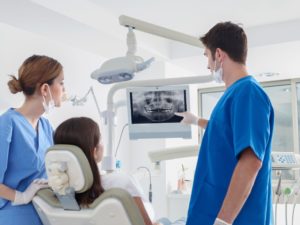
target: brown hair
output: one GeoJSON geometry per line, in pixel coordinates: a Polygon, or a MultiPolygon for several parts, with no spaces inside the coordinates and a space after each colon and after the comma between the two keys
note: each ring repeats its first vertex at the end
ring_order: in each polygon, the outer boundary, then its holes
{"type": "Polygon", "coordinates": [[[75,145],[82,149],[91,167],[93,175],[93,182],[92,187],[88,190],[82,193],[77,193],[75,197],[79,204],[87,206],[93,202],[98,196],[104,192],[101,182],[100,175],[96,162],[94,158],[94,154],[93,149],[97,146],[99,142],[101,137],[99,128],[96,122],[89,118],[85,117],[80,117],[76,118],[71,118],[65,121],[59,125],[54,134],[54,144],[68,144],[75,145]]]}
{"type": "Polygon", "coordinates": [[[213,59],[215,60],[215,53],[217,48],[219,48],[226,52],[233,61],[240,63],[245,64],[247,56],[247,37],[243,29],[238,25],[231,22],[222,22],[217,24],[213,27],[202,37],[200,39],[205,46],[211,51],[213,59]]]}
{"type": "Polygon", "coordinates": [[[46,83],[50,85],[52,84],[54,79],[59,76],[62,70],[62,65],[56,60],[50,57],[46,56],[37,55],[33,55],[25,60],[21,66],[18,71],[18,75],[19,79],[18,79],[13,75],[11,75],[11,79],[8,84],[10,91],[14,94],[22,91],[27,96],[33,95],[37,87],[42,84],[46,83]]]}

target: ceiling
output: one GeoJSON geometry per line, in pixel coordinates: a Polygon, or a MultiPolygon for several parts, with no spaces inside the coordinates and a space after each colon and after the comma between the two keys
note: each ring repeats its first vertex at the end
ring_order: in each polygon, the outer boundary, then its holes
{"type": "MultiPolygon", "coordinates": [[[[122,0],[11,0],[9,1],[0,1],[0,23],[4,23],[17,28],[36,33],[61,42],[98,54],[104,57],[111,57],[122,54],[126,51],[125,39],[126,29],[118,24],[118,17],[123,14],[197,37],[202,35],[217,22],[229,20],[243,25],[248,35],[250,47],[261,46],[292,41],[300,40],[300,0],[253,0],[249,1],[233,0],[213,0],[207,1],[197,0],[122,0]]],[[[169,59],[177,59],[196,56],[203,53],[198,48],[156,37],[139,31],[138,38],[139,54],[147,57],[152,55],[169,59]]]]}
{"type": "Polygon", "coordinates": [[[222,21],[231,21],[242,24],[246,27],[250,27],[275,23],[292,20],[300,19],[300,0],[251,0],[247,1],[235,0],[184,0],[153,0],[149,1],[133,0],[89,0],[92,2],[114,14],[117,16],[123,14],[141,19],[156,24],[180,31],[195,36],[200,36],[216,23],[222,21]]]}

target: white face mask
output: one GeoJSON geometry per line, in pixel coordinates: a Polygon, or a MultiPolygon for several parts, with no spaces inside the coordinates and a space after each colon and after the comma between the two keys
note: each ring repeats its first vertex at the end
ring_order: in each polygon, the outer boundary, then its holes
{"type": "Polygon", "coordinates": [[[45,113],[49,114],[54,108],[55,106],[54,100],[53,100],[50,88],[48,89],[49,91],[50,97],[50,101],[49,101],[47,105],[47,103],[44,96],[43,95],[43,100],[42,104],[45,111],[45,113]]]}
{"type": "Polygon", "coordinates": [[[223,73],[222,62],[219,68],[217,69],[216,70],[217,65],[217,61],[215,61],[215,65],[213,70],[212,71],[212,75],[214,79],[217,83],[223,83],[223,73]]]}

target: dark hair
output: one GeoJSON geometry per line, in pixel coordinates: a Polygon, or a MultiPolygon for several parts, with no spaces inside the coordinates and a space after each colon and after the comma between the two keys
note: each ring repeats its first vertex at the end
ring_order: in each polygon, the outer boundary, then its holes
{"type": "Polygon", "coordinates": [[[202,37],[200,39],[205,46],[211,51],[213,59],[215,60],[215,53],[217,48],[219,48],[226,52],[233,61],[240,63],[245,64],[247,55],[247,37],[244,31],[241,27],[236,24],[229,22],[222,22],[217,24],[213,27],[202,37]]]}
{"type": "Polygon", "coordinates": [[[17,79],[14,75],[10,75],[11,79],[8,84],[10,91],[14,94],[22,91],[27,96],[33,95],[38,85],[46,83],[50,85],[52,84],[54,79],[59,76],[62,70],[62,65],[56,60],[50,57],[46,56],[37,55],[33,55],[25,60],[21,66],[18,71],[18,75],[19,79],[17,79]]]}
{"type": "Polygon", "coordinates": [[[85,117],[80,117],[76,118],[71,118],[65,121],[59,125],[54,134],[54,144],[66,144],[75,145],[82,149],[91,167],[93,175],[93,182],[92,187],[88,190],[82,193],[77,193],[75,197],[78,202],[82,205],[87,206],[93,202],[98,196],[104,192],[104,190],[101,184],[100,174],[98,169],[97,164],[94,158],[94,154],[93,149],[97,146],[99,142],[101,137],[99,128],[96,122],[89,118],[85,117]]]}

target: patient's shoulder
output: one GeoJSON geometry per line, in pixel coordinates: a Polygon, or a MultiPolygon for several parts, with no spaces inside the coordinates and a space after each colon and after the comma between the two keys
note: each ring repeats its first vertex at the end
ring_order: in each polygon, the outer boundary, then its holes
{"type": "Polygon", "coordinates": [[[142,194],[137,187],[135,182],[131,175],[126,174],[128,173],[121,172],[117,171],[119,172],[108,173],[108,174],[101,175],[101,179],[102,185],[105,190],[112,188],[120,188],[124,189],[129,192],[130,195],[136,197],[140,197],[143,195],[142,194]]]}
{"type": "Polygon", "coordinates": [[[123,172],[111,172],[113,173],[109,173],[102,175],[101,176],[101,181],[104,188],[107,189],[117,187],[121,187],[119,188],[125,187],[131,183],[131,180],[129,175],[123,172]],[[106,187],[108,188],[105,188],[106,187]]]}

